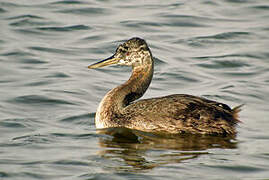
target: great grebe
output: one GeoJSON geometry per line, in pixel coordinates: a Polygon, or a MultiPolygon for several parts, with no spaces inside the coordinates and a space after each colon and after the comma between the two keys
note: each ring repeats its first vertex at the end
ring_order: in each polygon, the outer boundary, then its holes
{"type": "Polygon", "coordinates": [[[134,101],[143,96],[150,84],[152,79],[154,68],[154,64],[151,52],[145,40],[135,37],[118,46],[114,55],[106,59],[91,65],[87,67],[93,69],[113,64],[132,66],[132,74],[128,81],[121,85],[109,91],[101,101],[97,110],[95,118],[96,129],[118,127],[122,127],[149,132],[160,132],[176,134],[181,133],[226,135],[230,134],[233,135],[237,133],[235,127],[238,122],[238,113],[240,110],[240,106],[231,109],[228,105],[203,98],[184,94],[175,94],[167,96],[134,101]]]}

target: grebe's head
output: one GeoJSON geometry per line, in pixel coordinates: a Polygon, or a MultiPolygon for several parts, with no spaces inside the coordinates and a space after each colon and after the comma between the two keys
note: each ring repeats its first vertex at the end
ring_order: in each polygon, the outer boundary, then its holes
{"type": "Polygon", "coordinates": [[[114,64],[130,66],[134,67],[147,65],[148,64],[152,64],[152,59],[150,50],[147,44],[143,39],[135,37],[128,40],[124,43],[118,46],[118,47],[114,55],[106,59],[88,66],[88,68],[92,69],[101,67],[114,64]]]}

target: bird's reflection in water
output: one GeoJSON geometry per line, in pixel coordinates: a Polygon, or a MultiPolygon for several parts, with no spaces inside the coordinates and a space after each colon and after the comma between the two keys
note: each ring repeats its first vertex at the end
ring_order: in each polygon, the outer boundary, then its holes
{"type": "Polygon", "coordinates": [[[124,161],[124,164],[119,165],[117,162],[118,167],[112,166],[118,171],[138,171],[151,169],[162,165],[174,163],[179,163],[182,161],[193,159],[205,154],[209,154],[208,149],[216,148],[231,149],[236,148],[236,144],[235,137],[221,137],[213,136],[191,135],[173,135],[148,133],[124,128],[108,128],[106,129],[98,130],[98,133],[110,135],[100,137],[99,142],[100,146],[104,149],[98,153],[103,157],[118,162],[124,161]]]}

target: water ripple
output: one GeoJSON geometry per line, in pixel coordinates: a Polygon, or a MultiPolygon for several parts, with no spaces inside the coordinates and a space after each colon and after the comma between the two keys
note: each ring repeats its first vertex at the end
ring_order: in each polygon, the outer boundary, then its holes
{"type": "Polygon", "coordinates": [[[196,37],[185,40],[181,40],[173,42],[175,43],[179,43],[184,42],[191,46],[203,47],[208,46],[208,45],[213,46],[217,44],[221,44],[223,46],[224,43],[231,44],[242,44],[243,42],[248,40],[254,34],[252,34],[248,32],[224,32],[218,34],[207,36],[196,37]]]}
{"type": "Polygon", "coordinates": [[[92,29],[88,26],[82,25],[73,25],[73,26],[57,27],[44,27],[36,28],[36,29],[44,31],[60,31],[58,32],[70,31],[85,30],[87,30],[92,29]]]}
{"type": "Polygon", "coordinates": [[[81,5],[89,4],[87,3],[82,1],[76,0],[67,0],[69,1],[62,0],[64,1],[59,1],[50,3],[50,4],[55,5],[55,4],[58,5],[63,5],[61,4],[66,5],[78,5],[83,4],[81,5]]]}
{"type": "Polygon", "coordinates": [[[29,57],[26,59],[21,59],[20,61],[21,63],[30,64],[44,64],[49,63],[47,61],[33,58],[29,58],[29,57]]]}
{"type": "Polygon", "coordinates": [[[15,103],[21,103],[31,105],[36,105],[38,104],[43,106],[60,105],[75,105],[75,103],[67,101],[61,99],[57,99],[49,98],[45,96],[37,95],[24,95],[26,96],[21,96],[17,97],[12,100],[10,100],[10,102],[15,103]]]}
{"type": "Polygon", "coordinates": [[[15,16],[7,18],[7,20],[14,20],[29,19],[43,19],[41,20],[46,19],[40,16],[28,14],[24,14],[24,15],[15,16]]]}
{"type": "Polygon", "coordinates": [[[60,10],[56,11],[59,13],[72,14],[84,15],[86,16],[93,15],[106,15],[104,14],[108,15],[110,14],[108,10],[103,8],[91,7],[87,7],[89,8],[77,8],[79,9],[74,8],[70,9],[60,10]]]}
{"type": "Polygon", "coordinates": [[[88,119],[88,118],[93,116],[94,115],[89,116],[91,115],[87,113],[85,114],[75,115],[66,117],[61,119],[60,121],[67,122],[76,122],[77,120],[84,119],[88,119]]]}
{"type": "Polygon", "coordinates": [[[8,25],[18,27],[29,26],[40,26],[50,24],[50,22],[45,22],[41,21],[43,22],[36,21],[29,19],[25,19],[21,20],[18,21],[14,22],[13,22],[8,25]]]}
{"type": "Polygon", "coordinates": [[[255,9],[268,11],[269,7],[269,5],[260,5],[258,6],[251,6],[251,8],[255,9]]]}
{"type": "Polygon", "coordinates": [[[244,165],[232,165],[228,166],[218,165],[214,165],[214,167],[212,166],[209,167],[216,169],[221,169],[223,170],[235,172],[235,171],[243,173],[250,173],[262,171],[266,171],[266,169],[258,167],[254,167],[249,165],[242,166],[244,165]]]}
{"type": "Polygon", "coordinates": [[[58,160],[60,161],[56,161],[52,163],[58,165],[62,165],[75,166],[73,165],[78,166],[88,166],[89,164],[85,162],[80,161],[76,161],[72,160],[74,161],[68,160],[58,160]]]}
{"type": "Polygon", "coordinates": [[[6,120],[1,120],[0,122],[0,126],[11,128],[26,128],[26,126],[22,123],[24,123],[23,121],[25,120],[19,119],[4,119],[6,120]]]}
{"type": "Polygon", "coordinates": [[[3,56],[15,56],[19,57],[24,56],[32,56],[33,54],[28,52],[16,50],[16,51],[6,53],[0,54],[3,56]]]}
{"type": "Polygon", "coordinates": [[[0,8],[0,13],[3,13],[7,12],[4,8],[0,8]]]}
{"type": "Polygon", "coordinates": [[[12,139],[12,140],[16,142],[18,146],[18,143],[21,144],[25,145],[30,144],[36,144],[34,145],[41,144],[48,144],[54,141],[53,140],[51,137],[50,137],[46,135],[42,135],[38,134],[39,135],[25,135],[16,137],[12,139]]]}
{"type": "Polygon", "coordinates": [[[54,47],[46,47],[34,46],[32,47],[27,47],[31,50],[33,50],[38,51],[51,53],[64,54],[71,54],[73,53],[67,50],[61,49],[57,49],[54,47]]]}
{"type": "Polygon", "coordinates": [[[216,61],[209,61],[208,63],[206,62],[201,63],[197,64],[198,66],[211,69],[215,69],[232,68],[237,68],[247,66],[249,67],[250,65],[242,61],[226,60],[220,60],[216,61]]]}

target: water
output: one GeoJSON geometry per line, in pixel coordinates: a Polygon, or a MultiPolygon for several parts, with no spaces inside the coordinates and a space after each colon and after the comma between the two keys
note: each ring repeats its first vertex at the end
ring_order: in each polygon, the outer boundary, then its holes
{"type": "Polygon", "coordinates": [[[153,179],[269,179],[269,172],[269,126],[268,122],[269,112],[269,52],[269,4],[268,0],[250,1],[231,0],[209,1],[205,0],[195,1],[110,1],[46,0],[42,1],[20,0],[0,0],[0,151],[0,179],[153,179]],[[204,97],[234,106],[241,104],[245,104],[240,115],[242,122],[238,128],[239,133],[235,139],[190,137],[176,139],[155,138],[139,141],[116,140],[108,136],[97,134],[94,124],[94,115],[99,102],[108,90],[124,82],[129,77],[130,69],[116,66],[95,70],[87,70],[88,65],[111,55],[119,43],[134,36],[138,36],[146,39],[155,58],[155,72],[153,82],[143,98],[159,96],[175,93],[186,93],[204,97]]]}

